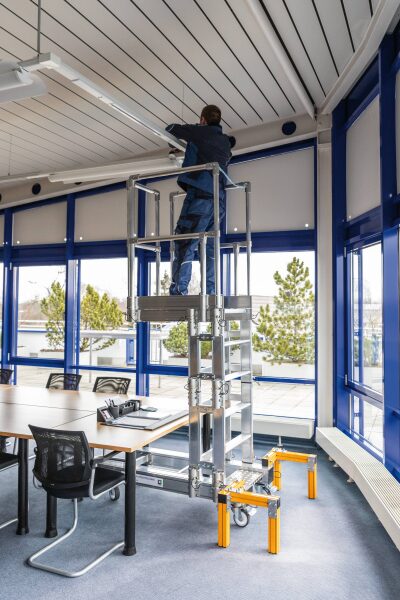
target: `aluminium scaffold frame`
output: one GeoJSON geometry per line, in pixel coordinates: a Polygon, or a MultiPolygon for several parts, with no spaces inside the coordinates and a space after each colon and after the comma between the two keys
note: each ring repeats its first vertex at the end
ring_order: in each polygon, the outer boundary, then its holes
{"type": "MultiPolygon", "coordinates": [[[[266,503],[258,502],[258,506],[269,506],[269,521],[276,519],[273,543],[269,545],[276,553],[279,548],[279,514],[276,497],[269,495],[273,485],[275,461],[267,460],[256,462],[253,447],[252,356],[252,318],[257,306],[257,298],[250,295],[251,268],[251,182],[230,183],[224,187],[229,190],[243,190],[245,194],[245,241],[228,244],[220,243],[219,209],[220,175],[227,177],[216,162],[203,165],[130,177],[127,185],[128,245],[128,280],[127,319],[129,323],[144,322],[186,321],[188,325],[189,362],[188,391],[189,433],[189,453],[147,447],[137,455],[137,480],[139,484],[220,502],[222,493],[232,498],[232,491],[240,487],[238,498],[248,499],[257,488],[267,494],[266,503]],[[183,192],[171,192],[170,197],[170,235],[160,235],[160,192],[145,185],[139,181],[197,171],[210,171],[213,181],[214,229],[210,231],[180,234],[174,233],[175,219],[175,200],[183,192]],[[200,295],[160,296],[161,242],[169,242],[171,267],[173,263],[175,241],[199,239],[200,281],[200,295]],[[136,296],[135,291],[135,253],[136,249],[155,253],[156,281],[156,296],[136,296]],[[155,198],[155,232],[150,236],[138,238],[137,219],[139,189],[155,198]],[[220,248],[231,248],[234,260],[233,296],[223,296],[221,289],[220,248]],[[215,295],[206,294],[206,245],[208,237],[213,240],[215,283],[215,295]],[[238,259],[241,248],[245,249],[247,270],[247,295],[238,295],[238,259]],[[203,342],[211,343],[211,367],[202,367],[201,346],[203,342]],[[240,414],[240,431],[232,438],[231,417],[240,414]],[[240,351],[239,369],[233,368],[231,361],[232,347],[240,351]],[[204,398],[203,382],[208,382],[211,387],[211,397],[204,398]],[[232,450],[241,448],[241,461],[233,460],[232,450]],[[235,381],[240,385],[239,393],[232,388],[235,381]],[[236,330],[230,325],[236,321],[236,330]]],[[[248,522],[247,502],[238,500],[230,502],[236,524],[243,526],[248,522]]]]}

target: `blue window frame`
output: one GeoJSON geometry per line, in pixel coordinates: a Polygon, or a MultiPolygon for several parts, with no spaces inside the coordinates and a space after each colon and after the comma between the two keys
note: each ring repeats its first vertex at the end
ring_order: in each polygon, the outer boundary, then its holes
{"type": "MultiPolygon", "coordinates": [[[[397,198],[396,158],[395,95],[396,75],[400,67],[400,27],[393,34],[385,36],[376,58],[347,97],[340,102],[333,115],[332,148],[333,190],[333,262],[334,284],[334,424],[352,437],[369,451],[379,456],[394,476],[400,479],[400,381],[399,370],[400,350],[399,247],[398,233],[399,213],[397,198]],[[346,199],[346,130],[379,93],[380,113],[380,161],[381,183],[380,206],[347,223],[346,199]],[[382,254],[382,389],[375,383],[367,385],[364,362],[357,365],[355,353],[365,356],[366,350],[365,305],[359,285],[355,286],[355,270],[357,270],[357,283],[363,280],[363,254],[379,242],[382,254]],[[371,420],[372,410],[376,418],[382,417],[382,444],[377,443],[377,436],[371,441],[366,434],[366,417],[371,420]],[[357,347],[354,342],[354,334],[357,334],[357,347]]],[[[380,341],[375,340],[375,351],[379,354],[380,341]]]]}

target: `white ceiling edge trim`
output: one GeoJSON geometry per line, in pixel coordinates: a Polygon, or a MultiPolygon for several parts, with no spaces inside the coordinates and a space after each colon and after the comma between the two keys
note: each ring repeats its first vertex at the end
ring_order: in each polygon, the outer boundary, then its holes
{"type": "MultiPolygon", "coordinates": [[[[0,188],[1,194],[6,197],[0,203],[0,209],[10,208],[26,204],[34,204],[44,200],[51,199],[66,195],[80,192],[118,183],[125,181],[125,178],[111,178],[107,180],[101,180],[88,182],[79,186],[68,184],[59,183],[50,185],[44,194],[33,195],[31,191],[31,187],[29,183],[25,181],[25,186],[20,186],[20,191],[14,187],[2,189],[0,188]],[[7,192],[11,192],[15,198],[7,202],[7,192]]],[[[47,179],[38,180],[44,188],[49,183],[47,179]]]]}
{"type": "Polygon", "coordinates": [[[400,4],[399,0],[380,0],[377,8],[371,20],[360,45],[355,52],[338,79],[328,94],[319,112],[323,114],[331,113],[341,100],[346,96],[370,62],[377,51],[382,40],[400,9],[400,4]]]}
{"type": "Polygon", "coordinates": [[[19,67],[30,73],[36,71],[46,69],[54,70],[67,79],[72,83],[116,111],[123,115],[127,118],[144,127],[153,134],[159,137],[173,146],[181,150],[185,149],[186,144],[153,123],[137,111],[136,106],[132,103],[122,103],[103,88],[92,82],[92,81],[64,63],[58,56],[52,53],[44,53],[37,56],[32,59],[18,63],[19,67]]]}
{"type": "Polygon", "coordinates": [[[288,57],[286,52],[262,9],[258,0],[246,0],[247,4],[262,32],[266,38],[276,57],[289,80],[299,100],[307,113],[314,119],[315,109],[301,81],[288,57]]]}

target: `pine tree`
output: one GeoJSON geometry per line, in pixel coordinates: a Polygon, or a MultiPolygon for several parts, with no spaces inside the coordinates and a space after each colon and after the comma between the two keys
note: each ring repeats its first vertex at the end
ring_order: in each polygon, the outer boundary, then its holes
{"type": "MultiPolygon", "coordinates": [[[[168,352],[169,352],[175,356],[183,358],[188,356],[188,326],[186,322],[181,322],[171,328],[167,339],[163,343],[168,352]]],[[[208,358],[212,349],[212,341],[203,341],[201,344],[201,358],[205,359],[208,358]]],[[[231,326],[231,331],[237,331],[239,328],[238,322],[232,321],[231,326]]],[[[211,324],[209,323],[207,327],[207,333],[211,333],[211,324]]],[[[240,347],[236,345],[231,348],[231,352],[240,347]]]]}
{"type": "Polygon", "coordinates": [[[171,328],[169,332],[168,338],[163,341],[163,343],[168,352],[172,354],[177,357],[182,357],[180,358],[188,357],[188,324],[185,322],[181,322],[171,328]]]}
{"type": "Polygon", "coordinates": [[[171,284],[171,280],[169,275],[167,271],[164,271],[164,274],[160,282],[161,294],[162,296],[166,296],[169,295],[169,289],[171,284]]]}
{"type": "MultiPolygon", "coordinates": [[[[88,284],[81,302],[80,312],[82,329],[97,330],[116,329],[123,325],[123,313],[119,307],[116,300],[110,298],[108,294],[104,292],[101,297],[94,287],[88,284]]],[[[93,349],[100,350],[115,344],[116,339],[108,339],[100,338],[93,340],[92,345],[93,349]]],[[[89,347],[89,338],[81,338],[80,343],[81,347],[80,350],[85,352],[89,347]]]]}
{"type": "MultiPolygon", "coordinates": [[[[87,285],[81,303],[81,329],[98,330],[115,329],[123,325],[123,313],[116,300],[111,298],[107,293],[99,294],[92,285],[87,285]]],[[[65,290],[59,282],[55,281],[51,284],[48,296],[40,301],[41,312],[47,317],[46,328],[46,336],[50,349],[59,350],[64,347],[65,323],[65,290]]],[[[114,344],[116,340],[112,339],[99,338],[92,341],[93,349],[100,350],[114,344]]],[[[89,338],[80,338],[80,351],[87,351],[90,343],[89,338]]]]}
{"type": "Polygon", "coordinates": [[[294,257],[292,261],[288,264],[286,276],[282,277],[278,271],[274,275],[274,280],[278,287],[278,293],[274,298],[274,306],[272,310],[269,305],[261,308],[256,333],[253,337],[253,346],[256,351],[267,352],[262,360],[269,360],[273,363],[291,362],[301,364],[314,362],[314,334],[315,330],[314,313],[314,295],[312,289],[312,284],[309,277],[309,270],[299,258],[294,257]]]}
{"type": "Polygon", "coordinates": [[[56,281],[53,281],[50,287],[48,296],[40,301],[41,312],[47,317],[46,330],[46,337],[50,349],[57,350],[64,348],[65,322],[65,291],[60,283],[56,281]]]}

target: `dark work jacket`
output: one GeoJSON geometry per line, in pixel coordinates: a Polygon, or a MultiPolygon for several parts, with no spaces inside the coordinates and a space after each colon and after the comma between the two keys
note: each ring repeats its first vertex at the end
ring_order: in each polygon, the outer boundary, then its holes
{"type": "MultiPolygon", "coordinates": [[[[218,162],[221,168],[226,172],[229,161],[232,155],[231,148],[235,145],[236,141],[234,137],[223,134],[221,125],[202,125],[198,124],[192,125],[171,124],[165,128],[170,133],[178,138],[188,142],[182,167],[187,167],[214,162],[218,162]]],[[[195,188],[201,192],[205,192],[205,197],[213,197],[213,180],[211,171],[199,171],[191,173],[184,173],[179,176],[177,181],[180,187],[186,191],[190,188],[195,188]]],[[[224,176],[220,173],[220,198],[225,199],[225,189],[226,180],[224,176]]]]}

